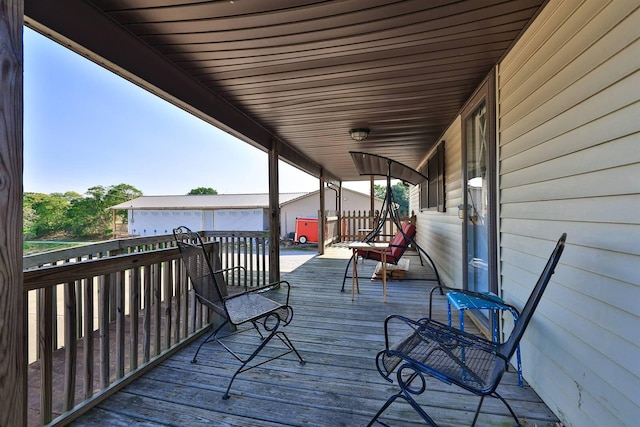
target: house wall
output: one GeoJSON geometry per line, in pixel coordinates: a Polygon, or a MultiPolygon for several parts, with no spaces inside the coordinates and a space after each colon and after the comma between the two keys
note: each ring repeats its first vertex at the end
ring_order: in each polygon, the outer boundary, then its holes
{"type": "Polygon", "coordinates": [[[568,246],[522,343],[524,376],[537,392],[567,426],[637,426],[640,409],[640,272],[640,38],[640,11],[638,1],[571,1],[551,0],[520,40],[499,65],[497,74],[500,208],[500,279],[504,298],[519,307],[523,305],[558,237],[563,231],[568,233],[568,246]]]}
{"type": "MultiPolygon", "coordinates": [[[[499,281],[504,299],[522,308],[560,234],[567,231],[569,243],[548,289],[524,337],[522,347],[524,376],[566,426],[637,426],[640,398],[640,237],[640,5],[636,0],[594,1],[551,0],[497,67],[497,135],[499,154],[499,281]]],[[[462,203],[461,184],[461,124],[458,118],[442,137],[446,142],[446,178],[447,212],[421,211],[418,215],[418,243],[432,255],[448,285],[462,285],[462,221],[457,219],[457,205],[462,203]]],[[[411,207],[419,206],[419,187],[411,189],[411,207]]],[[[504,316],[506,333],[510,332],[511,318],[504,316]]]]}
{"type": "Polygon", "coordinates": [[[445,132],[441,139],[445,144],[445,212],[438,212],[434,209],[430,210],[419,210],[420,203],[419,186],[411,187],[409,195],[410,199],[410,210],[416,211],[417,242],[429,255],[436,265],[442,282],[450,287],[462,288],[462,221],[458,216],[458,205],[462,204],[461,119],[459,115],[445,132]]]}

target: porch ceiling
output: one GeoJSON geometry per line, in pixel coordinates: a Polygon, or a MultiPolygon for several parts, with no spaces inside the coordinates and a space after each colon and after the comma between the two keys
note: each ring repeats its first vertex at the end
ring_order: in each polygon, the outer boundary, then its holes
{"type": "Polygon", "coordinates": [[[415,169],[474,90],[540,8],[545,0],[404,0],[349,0],[333,1],[305,0],[233,1],[105,0],[52,2],[44,0],[25,0],[25,20],[26,24],[261,149],[269,149],[276,140],[283,159],[317,176],[322,168],[329,180],[361,180],[348,151],[361,151],[391,158],[415,169]],[[358,143],[350,138],[349,129],[363,126],[372,130],[366,140],[358,143]]]}

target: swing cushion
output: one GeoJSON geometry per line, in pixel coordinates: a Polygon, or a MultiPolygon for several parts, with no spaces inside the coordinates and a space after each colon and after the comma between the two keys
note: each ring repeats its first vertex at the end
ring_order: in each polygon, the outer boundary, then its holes
{"type": "MultiPolygon", "coordinates": [[[[406,222],[402,224],[402,231],[398,230],[386,251],[386,259],[387,263],[396,264],[400,259],[411,242],[414,238],[416,233],[416,227],[410,222],[406,222]]],[[[358,250],[357,256],[367,259],[381,261],[382,255],[380,252],[362,250],[358,250]]]]}

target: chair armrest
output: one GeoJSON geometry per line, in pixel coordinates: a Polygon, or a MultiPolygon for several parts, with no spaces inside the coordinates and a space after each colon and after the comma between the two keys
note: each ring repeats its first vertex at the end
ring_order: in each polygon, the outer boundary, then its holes
{"type": "Polygon", "coordinates": [[[435,286],[430,290],[429,295],[429,312],[428,317],[431,318],[432,316],[432,312],[433,294],[435,290],[440,290],[441,294],[444,294],[444,292],[453,291],[454,289],[447,286],[443,284],[440,285],[436,286],[435,286]]]}
{"type": "Polygon", "coordinates": [[[247,281],[247,275],[246,268],[242,266],[235,266],[227,268],[216,270],[215,273],[225,273],[230,271],[237,270],[242,271],[244,278],[244,291],[242,292],[235,293],[227,298],[227,299],[231,298],[248,293],[264,293],[276,289],[282,285],[283,285],[287,288],[286,305],[288,305],[289,298],[290,292],[290,285],[288,281],[282,280],[264,285],[260,287],[253,288],[249,288],[247,281]]]}
{"type": "Polygon", "coordinates": [[[234,267],[230,267],[222,269],[215,270],[214,273],[226,273],[232,271],[237,270],[241,271],[244,279],[244,292],[248,291],[247,277],[246,268],[242,266],[232,266],[234,267]]]}
{"type": "Polygon", "coordinates": [[[290,283],[284,279],[279,281],[270,283],[261,287],[249,290],[249,292],[265,293],[275,289],[282,287],[286,288],[286,296],[285,305],[289,306],[290,287],[290,283]]]}

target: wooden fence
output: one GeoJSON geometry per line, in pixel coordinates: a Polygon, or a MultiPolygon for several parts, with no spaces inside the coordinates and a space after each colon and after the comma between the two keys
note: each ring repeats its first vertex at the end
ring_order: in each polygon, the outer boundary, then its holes
{"type": "MultiPolygon", "coordinates": [[[[362,240],[373,228],[377,221],[380,214],[378,211],[373,212],[369,211],[344,211],[341,216],[341,241],[346,242],[362,240]]],[[[397,231],[395,224],[387,217],[379,236],[376,240],[382,242],[391,240],[397,231]]],[[[401,222],[414,220],[414,215],[409,216],[408,212],[400,212],[399,215],[401,222]]]]}

